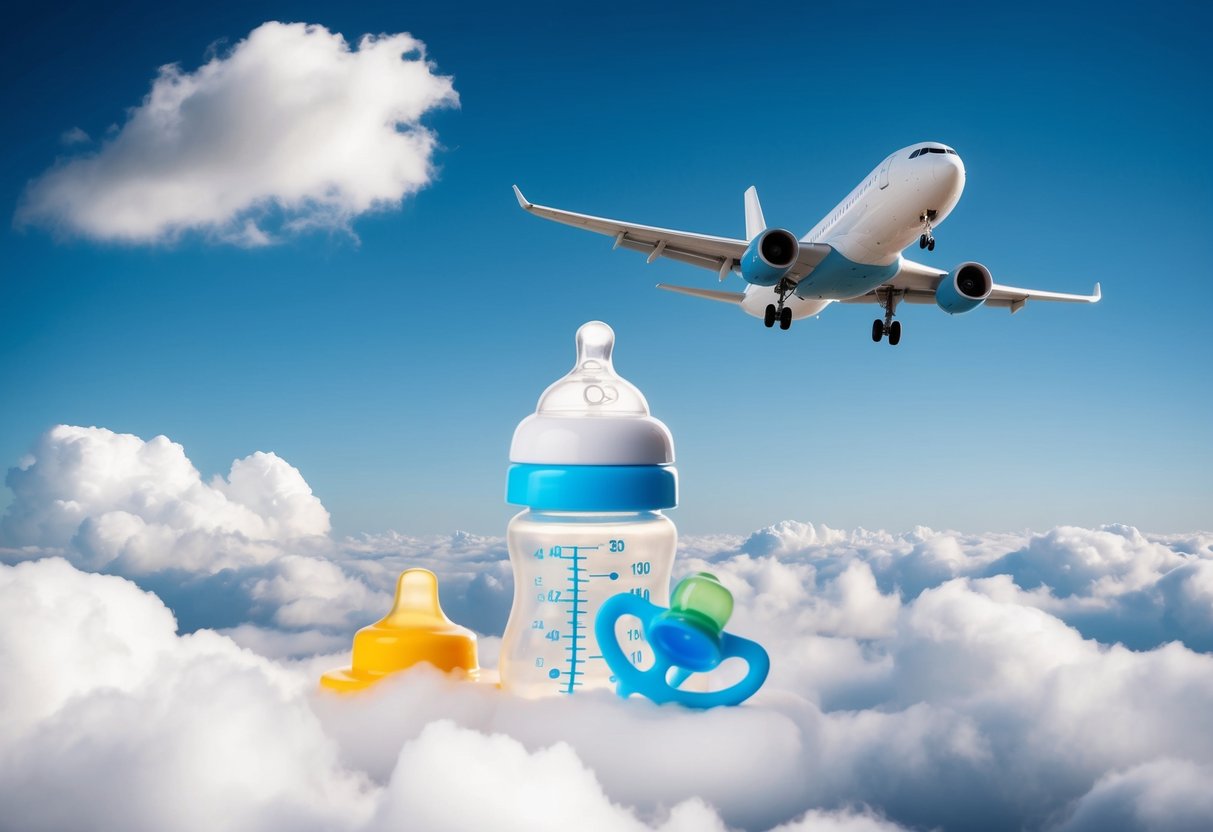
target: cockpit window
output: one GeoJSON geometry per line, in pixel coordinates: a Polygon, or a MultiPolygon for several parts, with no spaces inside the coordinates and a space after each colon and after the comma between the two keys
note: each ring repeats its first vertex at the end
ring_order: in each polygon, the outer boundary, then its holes
{"type": "Polygon", "coordinates": [[[947,154],[958,155],[955,151],[951,149],[927,147],[923,147],[915,150],[910,154],[909,158],[911,159],[928,154],[947,154]]]}

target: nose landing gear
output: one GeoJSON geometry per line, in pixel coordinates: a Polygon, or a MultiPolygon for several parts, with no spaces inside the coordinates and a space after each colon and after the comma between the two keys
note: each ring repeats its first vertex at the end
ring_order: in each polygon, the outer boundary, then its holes
{"type": "Polygon", "coordinates": [[[932,224],[937,215],[936,209],[929,209],[920,215],[920,221],[924,227],[924,232],[920,237],[919,245],[921,249],[926,249],[933,252],[935,246],[935,239],[932,232],[933,226],[932,224]]]}
{"type": "Polygon", "coordinates": [[[893,319],[895,308],[900,297],[896,292],[889,290],[882,294],[882,300],[885,310],[885,316],[883,320],[879,319],[874,320],[872,327],[872,341],[879,342],[887,334],[890,346],[895,346],[899,343],[901,335],[901,323],[893,319]]]}
{"type": "Polygon", "coordinates": [[[785,306],[785,301],[795,287],[795,285],[782,280],[777,289],[779,296],[777,304],[769,304],[766,308],[764,316],[764,325],[768,328],[772,328],[777,319],[781,330],[789,330],[792,320],[792,311],[790,307],[785,306]]]}

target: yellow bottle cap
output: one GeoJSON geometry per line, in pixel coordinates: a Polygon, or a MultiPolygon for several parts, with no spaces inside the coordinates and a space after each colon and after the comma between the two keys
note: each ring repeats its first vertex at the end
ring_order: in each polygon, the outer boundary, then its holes
{"type": "Polygon", "coordinates": [[[443,671],[462,670],[469,679],[478,679],[479,671],[475,633],[454,623],[444,613],[439,602],[437,577],[430,570],[416,568],[403,571],[398,580],[394,605],[388,615],[376,623],[360,629],[354,636],[352,667],[328,672],[322,675],[320,682],[323,688],[344,692],[361,690],[389,675],[421,662],[427,662],[443,671]]]}

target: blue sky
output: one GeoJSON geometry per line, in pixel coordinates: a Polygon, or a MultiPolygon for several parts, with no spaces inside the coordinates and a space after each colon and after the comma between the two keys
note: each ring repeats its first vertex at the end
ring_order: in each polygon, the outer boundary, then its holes
{"type": "Polygon", "coordinates": [[[316,231],[252,250],[189,235],[174,244],[118,245],[7,223],[0,249],[0,464],[13,465],[43,430],[62,422],[177,440],[206,477],[255,450],[273,450],[299,468],[342,532],[500,532],[513,509],[502,502],[509,436],[545,386],[572,364],[572,334],[582,321],[600,317],[618,331],[617,368],[642,389],[676,438],[683,504],[672,515],[684,532],[744,531],[790,517],[842,527],[1010,529],[1123,522],[1162,532],[1213,526],[1211,341],[1203,302],[1211,272],[1202,251],[1213,221],[1208,105],[1201,93],[1213,67],[1201,39],[1213,15],[1195,4],[1154,4],[1150,10],[1040,5],[981,11],[905,4],[667,7],[639,4],[573,12],[567,6],[216,4],[188,11],[151,4],[112,14],[83,4],[20,12],[3,54],[5,131],[0,196],[13,215],[27,184],[72,150],[59,137],[75,126],[98,138],[144,98],[158,66],[175,61],[191,71],[268,20],[317,22],[354,40],[366,32],[412,32],[459,93],[462,106],[425,116],[440,142],[437,180],[398,209],[357,218],[351,236],[316,231]],[[969,185],[925,262],[945,267],[976,258],[1003,283],[1077,292],[1101,280],[1105,301],[1094,307],[1032,305],[1014,317],[992,309],[952,318],[927,305],[903,310],[904,341],[895,349],[868,340],[875,308],[837,307],[782,334],[726,306],[654,291],[656,281],[714,286],[712,274],[611,249],[609,241],[526,217],[508,190],[516,181],[534,201],[635,221],[741,236],[743,188],[758,185],[768,221],[804,233],[890,150],[924,139],[946,141],[965,158],[969,185]]]}

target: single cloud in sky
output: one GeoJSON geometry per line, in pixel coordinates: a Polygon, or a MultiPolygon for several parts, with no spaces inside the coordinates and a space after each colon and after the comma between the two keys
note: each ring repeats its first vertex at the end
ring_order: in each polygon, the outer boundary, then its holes
{"type": "Polygon", "coordinates": [[[61,134],[60,139],[61,144],[68,146],[91,143],[91,137],[84,130],[78,127],[73,127],[61,134]]]}
{"type": "MultiPolygon", "coordinates": [[[[435,108],[459,106],[452,77],[440,75],[426,57],[424,44],[407,33],[363,37],[355,47],[323,26],[266,22],[231,49],[191,72],[174,63],[161,68],[143,102],[130,110],[126,122],[94,152],[66,158],[29,184],[15,217],[18,225],[36,224],[97,240],[137,244],[169,242],[190,231],[242,246],[266,245],[286,233],[316,228],[346,230],[358,215],[395,207],[432,180],[436,135],[420,121],[435,108]]],[[[88,136],[78,126],[64,135],[67,143],[78,143],[88,136]]]]}

